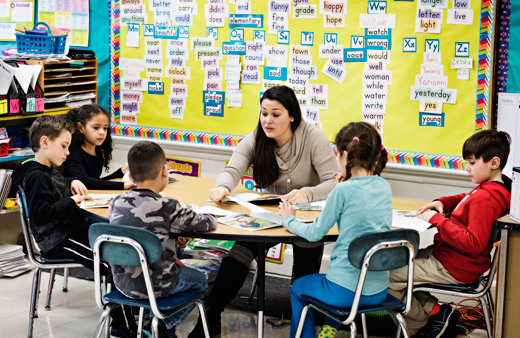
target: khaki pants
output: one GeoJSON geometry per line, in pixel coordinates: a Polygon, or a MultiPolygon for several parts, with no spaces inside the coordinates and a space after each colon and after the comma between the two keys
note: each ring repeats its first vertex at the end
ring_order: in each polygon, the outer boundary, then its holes
{"type": "MultiPolygon", "coordinates": [[[[453,277],[433,255],[433,245],[424,249],[420,249],[416,257],[414,275],[414,285],[432,283],[455,284],[462,284],[453,277]]],[[[427,322],[429,313],[432,311],[433,307],[437,302],[437,298],[426,292],[414,292],[412,296],[412,302],[410,311],[405,318],[410,334],[413,335],[419,331],[427,322]]],[[[407,275],[407,265],[405,267],[391,271],[390,274],[390,282],[388,292],[396,298],[403,299],[405,295],[407,275]]]]}

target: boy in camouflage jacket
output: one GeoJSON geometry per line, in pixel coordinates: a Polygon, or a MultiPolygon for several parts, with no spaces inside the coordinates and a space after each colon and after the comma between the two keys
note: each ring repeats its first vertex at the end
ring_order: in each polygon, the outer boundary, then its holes
{"type": "MultiPolygon", "coordinates": [[[[216,228],[216,219],[213,215],[198,214],[184,207],[176,200],[172,198],[162,197],[159,193],[168,185],[168,170],[164,152],[160,146],[150,141],[140,141],[129,150],[128,161],[130,177],[136,184],[136,188],[126,191],[114,198],[109,211],[109,218],[111,223],[134,226],[147,229],[156,234],[162,243],[163,247],[161,258],[150,266],[152,274],[152,281],[156,297],[163,297],[176,293],[196,289],[207,290],[207,281],[203,273],[187,267],[179,266],[176,262],[176,240],[179,233],[190,231],[209,231],[216,228]]],[[[128,297],[138,299],[147,298],[143,275],[141,267],[134,267],[111,265],[116,288],[128,297]]],[[[164,320],[165,327],[174,335],[175,326],[183,320],[191,311],[190,307],[164,320]]]]}

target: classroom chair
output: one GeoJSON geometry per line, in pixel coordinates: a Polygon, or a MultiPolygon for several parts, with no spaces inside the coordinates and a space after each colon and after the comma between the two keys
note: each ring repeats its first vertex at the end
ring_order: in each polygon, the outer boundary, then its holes
{"type": "Polygon", "coordinates": [[[34,318],[38,318],[38,301],[40,290],[41,270],[50,270],[50,277],[48,287],[46,303],[45,309],[50,310],[51,297],[56,271],[56,269],[64,268],[63,293],[68,291],[67,283],[68,279],[68,268],[77,267],[82,266],[71,259],[45,257],[43,254],[37,255],[33,249],[33,245],[37,247],[30,230],[30,218],[29,211],[24,190],[20,187],[17,195],[17,199],[22,227],[28,259],[32,265],[36,268],[33,278],[31,293],[28,333],[29,338],[33,336],[33,328],[34,318]]]}
{"type": "Polygon", "coordinates": [[[358,332],[354,320],[357,313],[361,314],[363,329],[363,337],[367,338],[366,320],[365,313],[386,310],[398,322],[396,337],[400,337],[402,331],[404,337],[410,338],[404,317],[410,310],[413,285],[414,259],[419,247],[419,235],[417,231],[408,229],[399,229],[362,235],[354,239],[349,246],[348,259],[353,266],[361,270],[353,302],[349,307],[341,308],[331,306],[311,297],[304,297],[307,304],[301,313],[296,334],[296,338],[300,337],[308,310],[312,308],[343,324],[350,326],[350,337],[354,338],[358,332]],[[388,294],[383,303],[377,306],[367,307],[360,307],[359,302],[366,276],[368,271],[388,271],[403,267],[408,266],[406,301],[398,299],[388,294]]]}
{"type": "Polygon", "coordinates": [[[138,337],[141,337],[145,309],[151,310],[154,316],[151,326],[152,330],[152,337],[158,338],[158,320],[166,318],[185,308],[194,304],[198,307],[206,338],[210,338],[204,306],[201,300],[205,292],[189,291],[161,298],[156,298],[154,293],[150,273],[143,273],[147,294],[149,299],[143,300],[128,298],[116,289],[102,296],[103,283],[101,279],[100,266],[102,260],[111,264],[130,266],[140,266],[143,272],[149,271],[149,264],[153,263],[160,258],[162,251],[162,246],[158,237],[153,233],[145,229],[135,227],[105,223],[94,223],[89,230],[89,241],[94,253],[94,271],[96,303],[100,309],[104,310],[99,320],[94,337],[100,337],[103,326],[108,329],[110,310],[122,305],[140,307],[138,330],[138,337]]]}
{"type": "Polygon", "coordinates": [[[494,313],[494,304],[491,291],[491,288],[497,268],[500,248],[500,242],[495,242],[492,257],[492,261],[490,269],[487,272],[483,274],[478,282],[471,284],[459,284],[459,285],[435,283],[423,284],[415,286],[414,292],[418,292],[422,291],[450,296],[461,297],[464,299],[469,298],[478,299],[481,304],[486,325],[486,329],[488,338],[492,338],[493,336],[491,327],[494,313]]]}

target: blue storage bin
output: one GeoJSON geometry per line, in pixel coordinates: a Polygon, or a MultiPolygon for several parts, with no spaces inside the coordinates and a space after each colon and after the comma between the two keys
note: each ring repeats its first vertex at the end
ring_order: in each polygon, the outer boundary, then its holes
{"type": "Polygon", "coordinates": [[[65,52],[65,48],[67,35],[62,35],[52,36],[49,26],[45,23],[39,22],[34,25],[33,29],[37,29],[38,25],[43,25],[47,27],[48,33],[49,35],[46,36],[42,35],[34,35],[22,33],[16,33],[17,51],[19,53],[46,54],[62,54],[65,52]]]}

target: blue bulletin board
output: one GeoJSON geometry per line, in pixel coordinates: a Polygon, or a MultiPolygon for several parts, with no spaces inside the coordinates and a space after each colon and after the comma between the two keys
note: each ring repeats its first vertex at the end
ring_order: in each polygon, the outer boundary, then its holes
{"type": "Polygon", "coordinates": [[[111,3],[111,52],[112,56],[111,97],[115,134],[197,143],[234,146],[257,126],[260,94],[271,86],[284,84],[294,88],[305,117],[319,125],[331,141],[342,126],[352,121],[366,121],[373,124],[381,134],[391,162],[419,166],[462,170],[465,165],[460,155],[464,140],[477,131],[488,128],[493,85],[493,48],[495,13],[493,0],[344,1],[340,0],[249,1],[213,0],[179,2],[171,0],[119,0],[111,3]]]}

